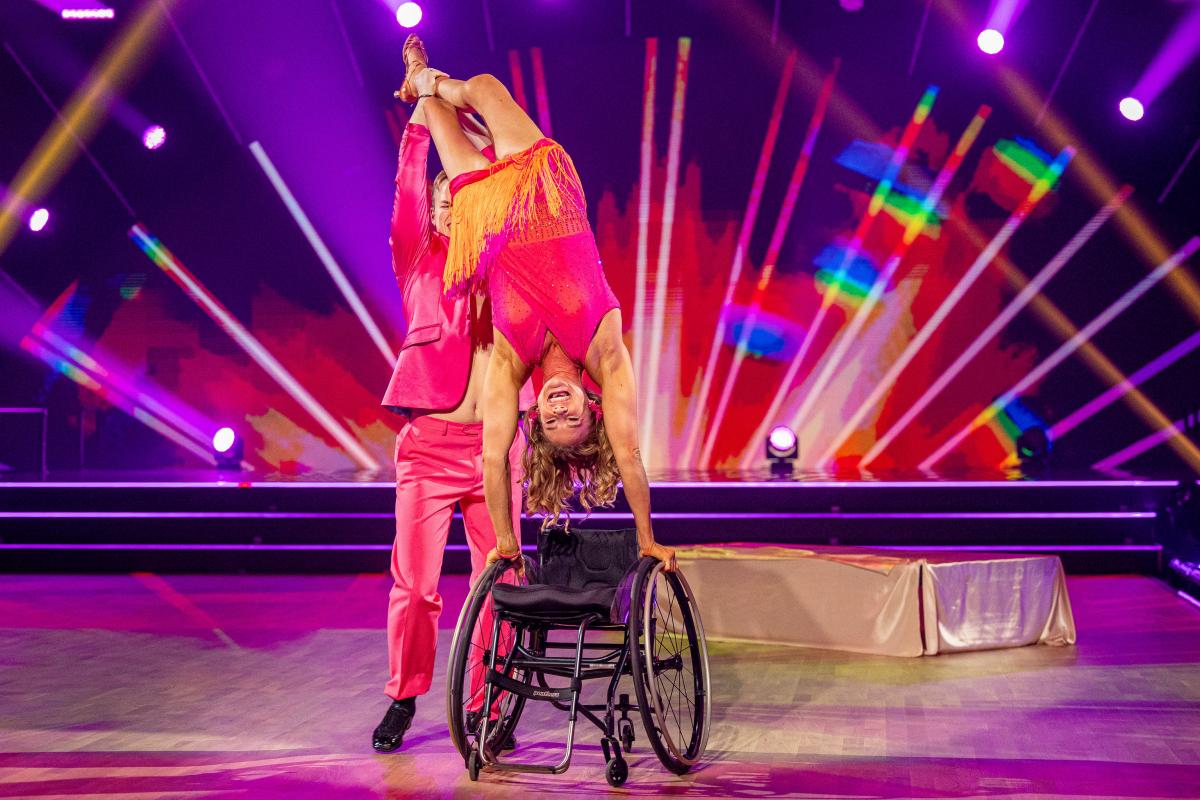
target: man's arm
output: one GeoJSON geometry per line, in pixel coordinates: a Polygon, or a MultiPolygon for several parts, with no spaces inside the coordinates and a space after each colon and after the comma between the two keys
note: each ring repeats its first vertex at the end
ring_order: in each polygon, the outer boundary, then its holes
{"type": "Polygon", "coordinates": [[[510,557],[520,554],[519,537],[513,528],[512,509],[512,481],[509,454],[517,432],[519,391],[527,372],[501,334],[495,331],[495,342],[486,373],[483,396],[483,460],[485,500],[496,535],[498,554],[510,557]]]}
{"type": "Polygon", "coordinates": [[[417,259],[429,246],[432,233],[429,189],[427,179],[427,163],[430,144],[430,135],[425,123],[423,100],[417,106],[404,132],[399,151],[390,239],[394,272],[401,283],[417,259]]]}

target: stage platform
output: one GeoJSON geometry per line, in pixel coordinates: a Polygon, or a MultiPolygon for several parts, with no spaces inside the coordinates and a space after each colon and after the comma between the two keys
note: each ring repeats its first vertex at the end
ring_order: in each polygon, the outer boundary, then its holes
{"type": "MultiPolygon", "coordinates": [[[[1177,480],[1117,479],[1095,474],[1030,477],[1011,474],[844,476],[801,474],[792,479],[770,479],[765,473],[652,475],[651,492],[656,536],[676,545],[738,541],[843,546],[898,547],[925,552],[1015,552],[1059,555],[1071,572],[1155,572],[1161,568],[1162,536],[1169,508],[1181,484],[1177,480]]],[[[53,474],[49,480],[0,479],[0,558],[10,571],[361,572],[385,569],[394,529],[394,486],[390,475],[256,476],[201,472],[53,474]]],[[[460,518],[455,514],[447,554],[447,570],[466,571],[468,559],[460,518]]],[[[612,528],[632,525],[628,506],[620,498],[615,508],[602,510],[577,524],[612,528]]],[[[533,542],[538,521],[524,520],[525,543],[533,542]]]]}
{"type": "MultiPolygon", "coordinates": [[[[1200,798],[1200,612],[1156,579],[1139,576],[1069,576],[1068,583],[1080,632],[1077,646],[1041,646],[910,659],[753,644],[711,642],[714,723],[706,760],[683,778],[666,773],[640,738],[631,756],[629,784],[618,792],[606,786],[597,732],[583,725],[571,770],[560,776],[488,775],[471,784],[445,733],[444,674],[451,628],[466,587],[462,575],[443,579],[446,607],[432,692],[418,702],[418,714],[403,751],[385,756],[370,752],[369,735],[385,708],[384,614],[389,581],[384,575],[164,576],[160,575],[0,575],[0,797],[188,798],[193,797],[336,798],[636,796],[846,798],[1200,798]]],[[[561,718],[544,706],[529,712],[518,732],[521,756],[554,758],[565,734],[561,718]]]]}

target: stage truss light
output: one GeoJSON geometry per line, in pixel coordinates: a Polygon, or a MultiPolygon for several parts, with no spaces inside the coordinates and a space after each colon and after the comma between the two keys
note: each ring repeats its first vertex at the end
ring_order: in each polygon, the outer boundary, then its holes
{"type": "Polygon", "coordinates": [[[1023,431],[1016,440],[1016,455],[1023,469],[1028,470],[1046,466],[1052,449],[1051,440],[1045,428],[1038,426],[1033,426],[1023,431]]]}
{"type": "Polygon", "coordinates": [[[1133,97],[1125,97],[1120,101],[1119,106],[1120,113],[1127,119],[1131,121],[1140,121],[1144,116],[1145,110],[1142,102],[1133,97]]]}
{"type": "Polygon", "coordinates": [[[45,208],[37,208],[30,216],[28,224],[30,230],[34,232],[40,232],[45,229],[50,217],[49,211],[45,208]]]}
{"type": "Polygon", "coordinates": [[[213,435],[212,444],[213,455],[217,468],[221,470],[241,470],[241,464],[244,454],[244,442],[231,427],[222,427],[213,435]]]}
{"type": "Polygon", "coordinates": [[[421,6],[415,2],[404,2],[399,5],[396,10],[396,20],[403,28],[412,28],[419,24],[423,16],[423,12],[421,6]]]}
{"type": "Polygon", "coordinates": [[[770,432],[766,441],[766,455],[772,474],[790,474],[793,470],[795,462],[798,456],[798,440],[794,430],[782,425],[777,425],[770,432]]]}
{"type": "Polygon", "coordinates": [[[159,125],[151,125],[145,129],[142,135],[142,142],[146,149],[151,150],[155,150],[161,147],[165,143],[167,136],[165,129],[159,125]]]}
{"type": "Polygon", "coordinates": [[[63,8],[60,13],[62,19],[67,20],[111,20],[115,18],[115,11],[111,8],[63,8]]]}
{"type": "Polygon", "coordinates": [[[1004,46],[1005,42],[1003,34],[999,31],[991,28],[987,28],[979,33],[977,39],[977,43],[980,50],[986,54],[991,55],[995,55],[1001,52],[1004,46]]]}

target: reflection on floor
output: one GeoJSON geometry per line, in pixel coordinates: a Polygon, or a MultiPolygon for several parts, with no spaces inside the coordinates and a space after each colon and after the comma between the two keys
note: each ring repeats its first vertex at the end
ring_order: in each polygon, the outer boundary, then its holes
{"type": "MultiPolygon", "coordinates": [[[[368,734],[383,713],[385,576],[0,576],[0,797],[344,797],[537,796],[609,793],[595,731],[583,726],[573,767],[563,776],[485,776],[472,785],[445,735],[442,674],[453,620],[466,588],[463,577],[447,577],[437,677],[400,754],[373,755],[368,734]]],[[[707,763],[682,779],[665,772],[645,747],[634,746],[629,783],[621,794],[708,797],[1118,797],[1191,798],[1200,796],[1200,612],[1155,579],[1134,576],[1072,577],[1070,588],[1079,630],[1079,645],[1068,648],[1036,647],[919,659],[895,659],[823,651],[712,643],[715,723],[707,763]]],[[[544,706],[524,721],[517,735],[525,758],[553,759],[566,729],[560,717],[544,706]]]]}

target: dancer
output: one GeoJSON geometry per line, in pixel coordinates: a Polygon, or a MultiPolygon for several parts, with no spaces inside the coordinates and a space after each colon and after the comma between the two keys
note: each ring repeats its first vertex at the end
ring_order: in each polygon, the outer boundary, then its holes
{"type": "Polygon", "coordinates": [[[633,512],[641,554],[660,559],[669,571],[675,568],[674,551],[655,542],[651,526],[648,482],[638,445],[636,397],[631,359],[622,339],[620,307],[605,278],[586,212],[585,197],[572,161],[560,145],[546,137],[495,77],[483,74],[462,82],[430,68],[420,39],[413,34],[405,44],[406,91],[433,102],[426,107],[433,139],[449,177],[453,208],[445,281],[447,292],[468,292],[485,286],[492,301],[495,344],[484,387],[484,490],[499,544],[487,560],[516,558],[521,551],[508,513],[513,479],[508,455],[518,426],[518,392],[536,364],[542,365],[544,377],[536,406],[527,412],[528,445],[524,458],[528,511],[547,515],[548,522],[560,520],[578,482],[581,504],[587,509],[614,501],[618,479],[633,512]],[[456,109],[478,111],[492,134],[498,160],[491,164],[472,147],[456,123],[456,109]],[[581,378],[584,368],[602,391],[600,396],[586,392],[581,378]]]}
{"type": "MultiPolygon", "coordinates": [[[[390,677],[384,691],[393,701],[371,737],[374,750],[387,753],[399,748],[415,713],[415,698],[429,690],[437,645],[437,622],[443,603],[437,587],[454,504],[460,504],[471,554],[472,582],[484,568],[487,554],[496,547],[496,535],[484,501],[482,466],[482,391],[493,340],[489,303],[469,293],[446,299],[442,287],[451,212],[447,178],[443,172],[430,187],[425,174],[430,139],[423,100],[415,109],[401,141],[391,231],[393,266],[403,294],[408,328],[383,404],[409,416],[396,442],[396,533],[390,562],[394,584],[390,592],[387,629],[390,677]]],[[[493,152],[485,131],[464,114],[453,119],[465,140],[485,162],[493,152]]],[[[509,530],[519,522],[519,493],[503,515],[509,530]]],[[[520,454],[515,446],[509,455],[515,466],[520,454]]]]}

